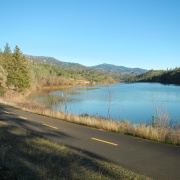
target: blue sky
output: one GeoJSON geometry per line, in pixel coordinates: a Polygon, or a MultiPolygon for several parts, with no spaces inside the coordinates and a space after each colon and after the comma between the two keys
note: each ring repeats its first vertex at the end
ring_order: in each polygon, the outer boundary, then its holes
{"type": "Polygon", "coordinates": [[[0,47],[2,51],[7,41],[13,50],[15,45],[18,45],[24,54],[43,56],[49,56],[54,57],[62,61],[73,62],[79,63],[88,66],[104,63],[119,65],[130,67],[138,67],[148,69],[163,69],[180,67],[180,0],[0,0],[0,16],[1,20],[0,33],[0,47]]]}

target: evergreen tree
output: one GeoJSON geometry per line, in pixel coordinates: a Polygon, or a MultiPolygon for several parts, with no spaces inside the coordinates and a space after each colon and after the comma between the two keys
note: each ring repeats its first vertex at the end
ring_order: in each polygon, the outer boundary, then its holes
{"type": "Polygon", "coordinates": [[[4,49],[4,54],[7,55],[7,54],[11,54],[11,50],[9,44],[7,42],[4,49]]]}
{"type": "Polygon", "coordinates": [[[30,79],[29,72],[26,60],[24,56],[22,54],[18,46],[16,46],[14,50],[14,52],[10,61],[8,61],[7,68],[8,75],[7,77],[7,81],[6,83],[8,87],[12,86],[16,89],[14,90],[20,91],[24,90],[26,88],[30,87],[30,79]]]}
{"type": "Polygon", "coordinates": [[[2,54],[4,54],[2,62],[2,64],[5,70],[6,69],[7,69],[9,61],[11,61],[12,55],[10,47],[8,43],[7,42],[4,48],[4,53],[2,54]]]}

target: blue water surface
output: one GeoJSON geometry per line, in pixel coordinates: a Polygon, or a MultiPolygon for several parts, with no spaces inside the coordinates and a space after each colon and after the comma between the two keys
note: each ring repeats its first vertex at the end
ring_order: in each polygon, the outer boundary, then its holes
{"type": "Polygon", "coordinates": [[[158,83],[122,83],[106,86],[80,87],[76,87],[64,90],[59,90],[48,92],[48,95],[53,96],[59,96],[64,100],[59,102],[48,104],[51,108],[57,111],[66,111],[67,113],[82,114],[87,114],[93,116],[100,116],[106,118],[110,118],[114,120],[121,121],[126,119],[131,121],[131,123],[147,123],[151,121],[153,116],[157,116],[157,111],[168,115],[171,121],[176,122],[180,122],[180,86],[172,85],[165,85],[158,83]]]}

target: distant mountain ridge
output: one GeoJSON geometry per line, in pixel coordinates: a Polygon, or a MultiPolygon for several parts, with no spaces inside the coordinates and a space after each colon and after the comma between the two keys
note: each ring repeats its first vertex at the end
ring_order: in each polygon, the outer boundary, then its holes
{"type": "Polygon", "coordinates": [[[24,55],[26,58],[33,60],[38,63],[46,63],[56,65],[63,67],[74,69],[80,69],[78,70],[86,69],[87,67],[77,63],[64,62],[56,59],[52,57],[40,56],[24,55]]]}
{"type": "Polygon", "coordinates": [[[120,73],[124,73],[137,74],[142,74],[147,72],[148,70],[143,69],[139,68],[130,68],[122,66],[118,66],[110,64],[109,64],[103,63],[105,64],[102,64],[95,66],[90,67],[93,69],[101,69],[111,71],[115,71],[120,73]]]}
{"type": "Polygon", "coordinates": [[[67,68],[81,70],[87,70],[96,71],[104,73],[113,74],[128,74],[137,75],[142,74],[147,72],[149,71],[144,69],[138,68],[130,68],[122,66],[118,66],[110,64],[106,64],[106,63],[94,66],[92,66],[88,67],[80,64],[79,63],[65,62],[58,60],[52,57],[41,56],[23,55],[27,58],[33,60],[38,63],[45,63],[52,64],[67,68]]]}

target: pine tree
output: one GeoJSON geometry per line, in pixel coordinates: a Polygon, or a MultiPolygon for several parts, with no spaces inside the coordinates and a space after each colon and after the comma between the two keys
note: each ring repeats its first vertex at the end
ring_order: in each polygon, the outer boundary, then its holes
{"type": "Polygon", "coordinates": [[[11,50],[9,44],[7,42],[4,49],[4,54],[11,54],[11,50]]]}
{"type": "Polygon", "coordinates": [[[14,52],[10,61],[8,61],[7,66],[7,73],[8,71],[7,81],[6,83],[8,87],[12,86],[16,89],[14,90],[20,91],[24,90],[26,88],[30,87],[30,79],[29,72],[26,60],[24,56],[22,54],[18,46],[16,46],[14,50],[14,52]]]}
{"type": "Polygon", "coordinates": [[[8,43],[7,42],[4,48],[3,59],[2,64],[5,70],[6,69],[7,69],[9,61],[11,61],[12,55],[10,47],[8,43]]]}

